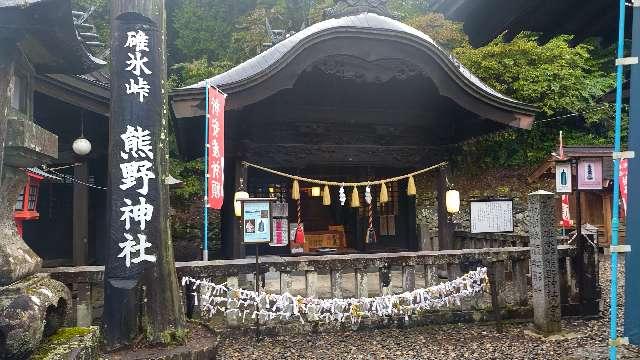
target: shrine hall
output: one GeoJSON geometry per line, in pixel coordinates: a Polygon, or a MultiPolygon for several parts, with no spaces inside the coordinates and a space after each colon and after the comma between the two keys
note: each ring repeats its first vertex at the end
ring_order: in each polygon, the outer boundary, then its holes
{"type": "MultiPolygon", "coordinates": [[[[364,181],[401,175],[448,160],[452,149],[469,139],[511,128],[531,129],[537,108],[502,95],[485,84],[427,35],[394,19],[385,6],[349,6],[347,2],[339,2],[335,8],[325,12],[326,19],[281,40],[258,55],[226,72],[172,92],[170,98],[174,128],[180,154],[184,159],[202,158],[204,146],[205,86],[214,86],[227,94],[225,110],[225,135],[224,202],[221,212],[223,253],[226,258],[242,258],[253,250],[243,246],[239,221],[234,212],[234,193],[244,186],[251,197],[275,197],[288,205],[289,223],[295,223],[296,208],[291,196],[292,183],[289,179],[243,165],[247,162],[298,176],[336,181],[364,181]]],[[[367,208],[341,205],[337,187],[330,187],[332,203],[326,206],[311,185],[301,182],[301,204],[307,240],[338,232],[342,240],[338,247],[359,252],[418,250],[415,197],[407,195],[407,179],[388,184],[389,201],[383,204],[377,201],[378,189],[373,189],[373,222],[377,238],[375,243],[365,243],[368,220],[367,208]]],[[[448,220],[441,200],[446,189],[446,172],[440,170],[438,215],[441,235],[448,220]]],[[[290,248],[264,245],[261,254],[290,254],[290,248]]],[[[312,253],[325,247],[320,244],[319,248],[305,247],[303,252],[312,253]]]]}

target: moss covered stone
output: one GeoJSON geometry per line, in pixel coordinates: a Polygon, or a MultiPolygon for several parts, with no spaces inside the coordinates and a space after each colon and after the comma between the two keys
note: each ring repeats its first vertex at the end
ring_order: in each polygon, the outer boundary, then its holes
{"type": "Polygon", "coordinates": [[[73,327],[71,328],[62,328],[48,338],[44,344],[40,346],[31,358],[33,360],[49,360],[66,359],[89,360],[98,359],[99,331],[98,327],[73,327]]]}

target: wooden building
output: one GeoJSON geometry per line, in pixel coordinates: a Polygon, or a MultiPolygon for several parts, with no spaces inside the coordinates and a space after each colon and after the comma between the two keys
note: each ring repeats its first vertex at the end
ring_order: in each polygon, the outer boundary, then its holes
{"type": "Polygon", "coordinates": [[[0,155],[0,165],[18,168],[47,166],[51,168],[79,164],[55,171],[66,176],[46,176],[41,180],[37,211],[39,219],[23,222],[23,239],[46,263],[56,258],[55,264],[71,264],[84,265],[99,256],[100,242],[106,228],[100,223],[105,221],[106,192],[68,180],[74,178],[90,185],[95,177],[96,183],[106,187],[106,162],[109,103],[109,89],[103,83],[105,79],[98,70],[107,64],[92,54],[100,45],[93,25],[86,23],[89,14],[73,11],[71,0],[23,1],[9,0],[0,2],[0,82],[5,79],[3,71],[13,68],[7,65],[5,57],[15,58],[11,80],[12,88],[8,114],[8,135],[4,159],[0,155]],[[92,151],[86,156],[77,156],[72,150],[72,142],[82,134],[84,121],[84,135],[92,142],[92,151]],[[31,149],[20,142],[24,139],[32,139],[31,149]],[[50,153],[38,155],[48,148],[50,153]]]}
{"type": "Polygon", "coordinates": [[[107,209],[107,171],[108,129],[110,93],[107,74],[97,71],[83,76],[63,75],[38,75],[34,82],[34,123],[58,136],[58,158],[46,167],[54,169],[46,172],[61,179],[44,178],[41,184],[38,204],[39,220],[24,222],[23,239],[43,258],[45,266],[103,264],[108,225],[106,221],[107,209]],[[83,157],[73,153],[72,144],[81,134],[91,142],[91,152],[83,157]]]}
{"type": "MultiPolygon", "coordinates": [[[[251,196],[261,196],[274,188],[291,189],[290,181],[250,169],[244,174],[242,160],[305,176],[338,181],[360,181],[402,174],[446,160],[451,147],[469,138],[513,127],[528,129],[534,120],[535,108],[502,95],[485,85],[427,35],[392,18],[383,2],[362,1],[338,1],[329,18],[288,37],[257,56],[224,73],[171,93],[170,101],[179,150],[186,159],[201,157],[204,144],[204,87],[213,84],[228,94],[225,112],[225,201],[222,211],[223,248],[227,257],[237,258],[245,255],[231,201],[242,177],[246,180],[251,196]]],[[[334,193],[331,207],[323,207],[320,198],[302,198],[305,231],[329,231],[329,226],[340,226],[345,229],[347,247],[360,250],[417,249],[415,199],[406,195],[406,183],[400,182],[391,189],[392,197],[390,204],[376,208],[375,227],[380,241],[373,249],[364,246],[365,214],[363,210],[340,206],[334,193]]]]}
{"type": "MultiPolygon", "coordinates": [[[[580,215],[582,224],[590,224],[596,227],[599,246],[606,246],[610,245],[611,233],[613,175],[612,146],[564,146],[564,154],[568,161],[577,160],[581,158],[601,158],[602,162],[603,181],[601,190],[587,190],[575,191],[569,194],[569,204],[571,219],[575,220],[577,216],[577,207],[576,198],[580,195],[580,215]]],[[[555,162],[557,158],[551,156],[536,168],[528,178],[528,182],[535,182],[541,179],[555,179],[555,162]]],[[[625,218],[621,217],[619,240],[624,244],[625,232],[625,218]]],[[[561,219],[561,199],[559,195],[556,204],[557,219],[561,219]]],[[[576,169],[574,164],[572,172],[574,179],[576,169]]],[[[576,229],[572,226],[571,230],[576,229]]]]}

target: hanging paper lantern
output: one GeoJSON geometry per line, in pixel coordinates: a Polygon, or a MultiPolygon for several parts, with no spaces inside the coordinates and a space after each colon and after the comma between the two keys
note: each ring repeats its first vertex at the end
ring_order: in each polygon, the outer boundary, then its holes
{"type": "Polygon", "coordinates": [[[415,196],[416,194],[416,188],[413,176],[410,176],[408,179],[407,191],[407,195],[411,196],[415,196]]]}
{"type": "Polygon", "coordinates": [[[328,206],[331,204],[331,199],[329,187],[326,184],[323,191],[323,205],[328,206]]]}
{"type": "Polygon", "coordinates": [[[353,188],[351,200],[351,207],[360,207],[359,194],[356,186],[353,187],[353,188]]]}
{"type": "Polygon", "coordinates": [[[364,197],[367,204],[371,204],[372,200],[371,190],[369,185],[367,185],[365,191],[365,195],[364,197]]]}
{"type": "Polygon", "coordinates": [[[344,188],[342,185],[339,190],[339,199],[341,206],[345,206],[344,205],[346,201],[346,197],[345,193],[344,188]]]}
{"type": "Polygon", "coordinates": [[[292,191],[291,198],[294,200],[299,200],[300,198],[300,190],[298,180],[294,180],[293,183],[292,187],[292,191]]]}
{"type": "Polygon", "coordinates": [[[445,194],[445,202],[447,210],[450,213],[455,213],[459,212],[460,206],[460,195],[458,191],[456,190],[448,190],[445,194]]]}
{"type": "Polygon", "coordinates": [[[385,203],[389,201],[386,185],[383,182],[381,185],[379,201],[381,204],[385,203]]]}

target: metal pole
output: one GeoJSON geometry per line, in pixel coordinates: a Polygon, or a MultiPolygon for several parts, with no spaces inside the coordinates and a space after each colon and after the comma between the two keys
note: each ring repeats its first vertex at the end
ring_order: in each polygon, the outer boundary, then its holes
{"type": "Polygon", "coordinates": [[[205,109],[204,132],[205,133],[204,140],[205,145],[204,148],[204,198],[203,217],[204,221],[203,228],[203,252],[202,257],[203,261],[208,261],[208,191],[208,186],[209,182],[208,179],[209,175],[208,162],[208,156],[209,144],[208,133],[209,113],[208,109],[209,103],[209,85],[207,81],[205,88],[205,109]]]}
{"type": "MultiPolygon", "coordinates": [[[[640,273],[640,256],[634,252],[625,254],[625,293],[624,334],[628,339],[630,344],[640,345],[640,325],[637,320],[640,316],[640,278],[636,274],[640,273]]],[[[639,104],[640,82],[640,67],[634,64],[631,68],[629,99],[629,118],[628,141],[628,150],[637,150],[640,145],[640,108],[639,104]]],[[[625,214],[627,219],[637,219],[638,210],[640,206],[640,192],[636,190],[640,181],[640,172],[636,161],[629,158],[627,172],[627,197],[625,214]]],[[[632,47],[631,51],[632,57],[640,56],[640,2],[633,1],[632,47]]],[[[640,230],[640,223],[636,221],[626,221],[626,236],[625,243],[630,246],[632,251],[637,251],[638,238],[637,234],[640,230]]]]}
{"type": "MultiPolygon", "coordinates": [[[[259,290],[260,288],[259,284],[260,280],[259,255],[259,246],[257,242],[255,245],[256,274],[255,277],[255,291],[258,295],[260,292],[259,290]]],[[[259,308],[259,304],[260,303],[256,302],[256,318],[255,322],[256,326],[256,342],[260,342],[260,333],[259,308]]]]}
{"type": "MultiPolygon", "coordinates": [[[[611,264],[610,317],[610,339],[609,354],[610,360],[615,360],[617,356],[617,351],[616,342],[618,337],[617,332],[617,283],[618,255],[617,251],[611,251],[611,264]]],[[[613,165],[613,180],[612,227],[611,246],[618,246],[619,210],[619,160],[614,156],[613,165]]],[[[616,63],[616,83],[615,124],[614,152],[620,152],[622,92],[623,66],[621,63],[616,63]]],[[[621,60],[624,56],[624,36],[625,14],[625,0],[619,0],[619,20],[618,33],[617,58],[621,60]]]]}

